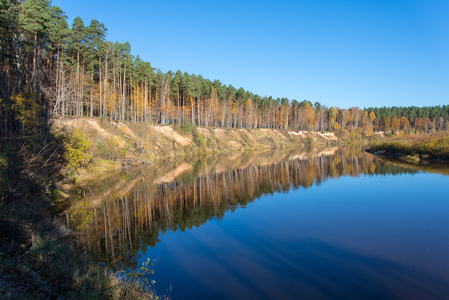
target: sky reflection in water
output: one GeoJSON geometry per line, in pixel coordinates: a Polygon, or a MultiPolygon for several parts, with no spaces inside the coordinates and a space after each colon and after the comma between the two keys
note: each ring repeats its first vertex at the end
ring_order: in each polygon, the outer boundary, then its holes
{"type": "Polygon", "coordinates": [[[228,299],[232,298],[259,299],[288,299],[309,298],[372,299],[388,298],[415,299],[444,299],[449,291],[449,232],[447,220],[449,210],[444,187],[449,181],[447,176],[421,173],[416,175],[347,177],[333,180],[306,190],[302,189],[262,197],[247,207],[225,215],[222,221],[215,220],[186,232],[167,232],[161,239],[161,243],[147,251],[144,256],[160,258],[157,264],[158,288],[172,283],[175,297],[181,299],[228,299]]]}

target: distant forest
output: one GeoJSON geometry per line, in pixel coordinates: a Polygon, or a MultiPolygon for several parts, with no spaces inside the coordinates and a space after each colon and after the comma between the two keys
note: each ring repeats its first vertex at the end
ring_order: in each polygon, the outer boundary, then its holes
{"type": "Polygon", "coordinates": [[[1,63],[0,96],[0,132],[3,137],[32,134],[39,124],[55,116],[79,116],[102,117],[115,120],[178,125],[188,124],[207,127],[246,128],[274,128],[288,130],[304,130],[333,131],[345,137],[359,137],[370,134],[374,131],[416,131],[425,132],[449,129],[449,106],[422,107],[342,108],[325,106],[318,102],[261,96],[245,90],[224,84],[217,80],[212,81],[199,75],[169,71],[165,73],[136,56],[131,55],[131,45],[127,42],[123,43],[106,41],[107,30],[103,23],[93,19],[88,26],[77,16],[70,27],[63,11],[48,0],[0,0],[0,59],[1,63]]]}

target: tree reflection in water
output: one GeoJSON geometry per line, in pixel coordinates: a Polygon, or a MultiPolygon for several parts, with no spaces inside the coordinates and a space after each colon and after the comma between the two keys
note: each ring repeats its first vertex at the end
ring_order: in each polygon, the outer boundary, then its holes
{"type": "Polygon", "coordinates": [[[233,211],[248,204],[263,195],[286,191],[290,189],[307,188],[325,181],[330,177],[335,178],[341,176],[358,176],[362,174],[398,174],[418,172],[405,166],[394,165],[356,148],[331,148],[298,153],[285,151],[278,151],[262,153],[242,153],[220,156],[209,156],[193,162],[165,161],[145,168],[137,169],[115,176],[89,187],[83,187],[89,191],[85,193],[87,202],[92,204],[86,212],[91,218],[82,218],[79,212],[69,217],[71,228],[83,228],[81,234],[83,243],[98,259],[113,267],[118,263],[122,267],[137,267],[136,254],[140,251],[145,252],[148,246],[154,247],[159,240],[159,235],[169,230],[178,231],[197,227],[214,218],[222,219],[226,211],[233,211]],[[80,224],[88,220],[90,224],[80,224]]]}

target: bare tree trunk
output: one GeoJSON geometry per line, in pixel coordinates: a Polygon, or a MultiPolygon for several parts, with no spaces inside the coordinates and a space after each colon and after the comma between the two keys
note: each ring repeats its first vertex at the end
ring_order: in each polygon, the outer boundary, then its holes
{"type": "Polygon", "coordinates": [[[123,77],[122,94],[122,120],[125,120],[125,104],[126,86],[126,60],[125,58],[124,73],[123,77]]]}
{"type": "Polygon", "coordinates": [[[79,49],[77,52],[77,63],[75,81],[75,95],[76,115],[79,115],[79,78],[80,77],[79,70],[79,49]]]}
{"type": "Polygon", "coordinates": [[[108,66],[108,58],[109,50],[106,50],[105,64],[104,73],[104,82],[103,86],[104,90],[103,97],[104,97],[103,102],[103,114],[106,115],[107,115],[107,84],[108,66]]]}
{"type": "Polygon", "coordinates": [[[83,116],[84,116],[84,102],[83,104],[84,96],[84,75],[85,77],[84,70],[84,66],[83,64],[81,71],[82,74],[80,75],[82,76],[81,81],[80,98],[80,115],[83,116]]]}
{"type": "Polygon", "coordinates": [[[103,115],[102,107],[103,109],[102,102],[102,80],[101,63],[101,58],[99,57],[98,65],[99,77],[99,81],[98,85],[99,91],[99,103],[98,112],[99,116],[102,117],[103,115]]]}
{"type": "Polygon", "coordinates": [[[148,104],[148,83],[146,80],[145,85],[145,92],[144,109],[144,122],[147,123],[148,121],[148,110],[147,112],[148,104]]]}
{"type": "MultiPolygon", "coordinates": [[[[93,88],[91,85],[90,94],[90,117],[93,117],[93,90],[92,92],[93,88]]],[[[91,76],[91,82],[93,82],[93,73],[91,76]]]]}

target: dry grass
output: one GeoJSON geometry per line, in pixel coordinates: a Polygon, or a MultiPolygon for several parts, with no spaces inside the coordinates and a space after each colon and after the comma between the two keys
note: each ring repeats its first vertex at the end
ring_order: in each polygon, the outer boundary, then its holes
{"type": "Polygon", "coordinates": [[[371,147],[374,151],[385,151],[391,154],[395,154],[398,156],[408,156],[408,158],[419,160],[436,160],[449,161],[449,131],[432,134],[411,136],[407,135],[401,136],[395,136],[380,140],[376,140],[372,142],[371,147]]]}

